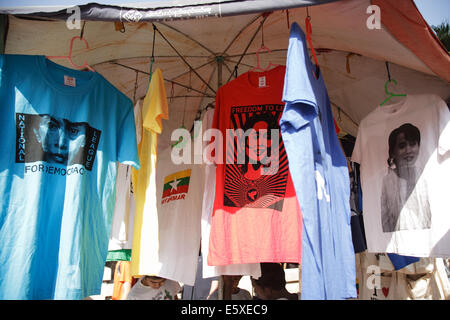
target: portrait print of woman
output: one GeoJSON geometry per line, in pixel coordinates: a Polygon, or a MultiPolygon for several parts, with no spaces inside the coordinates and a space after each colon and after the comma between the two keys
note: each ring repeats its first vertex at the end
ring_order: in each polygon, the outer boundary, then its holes
{"type": "Polygon", "coordinates": [[[419,129],[410,123],[405,123],[391,132],[388,139],[389,151],[387,162],[388,166],[387,173],[383,178],[381,197],[381,220],[383,232],[392,232],[402,230],[409,230],[426,229],[430,228],[431,222],[431,215],[428,197],[428,191],[425,179],[421,178],[423,168],[418,166],[417,162],[420,152],[421,135],[419,129]]]}

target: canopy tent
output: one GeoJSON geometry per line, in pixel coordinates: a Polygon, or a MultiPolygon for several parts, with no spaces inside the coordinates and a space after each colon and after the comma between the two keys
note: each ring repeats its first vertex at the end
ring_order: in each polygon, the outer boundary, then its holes
{"type": "MultiPolygon", "coordinates": [[[[336,121],[344,132],[356,136],[358,123],[386,98],[384,86],[389,75],[399,83],[391,90],[407,94],[434,93],[446,100],[450,97],[450,57],[419,13],[412,0],[395,0],[288,1],[156,1],[118,6],[91,4],[80,6],[84,26],[82,30],[67,28],[65,19],[70,16],[63,7],[0,7],[0,13],[10,14],[5,53],[18,54],[67,55],[71,37],[82,34],[89,44],[87,52],[82,42],[76,42],[72,55],[74,61],[81,65],[84,60],[130,98],[135,100],[144,96],[148,87],[150,67],[154,70],[158,67],[163,71],[169,102],[170,119],[164,122],[165,130],[159,143],[170,143],[170,132],[183,124],[190,129],[198,110],[214,100],[218,87],[256,66],[256,52],[263,42],[272,52],[259,54],[261,65],[265,67],[268,63],[285,64],[290,24],[295,21],[305,30],[305,19],[309,14],[312,27],[312,41],[328,90],[336,121]],[[366,12],[373,3],[381,8],[381,29],[369,29],[366,22],[372,14],[366,12]],[[124,22],[119,31],[113,22],[124,22]]],[[[70,67],[66,59],[53,61],[70,67]]]]}

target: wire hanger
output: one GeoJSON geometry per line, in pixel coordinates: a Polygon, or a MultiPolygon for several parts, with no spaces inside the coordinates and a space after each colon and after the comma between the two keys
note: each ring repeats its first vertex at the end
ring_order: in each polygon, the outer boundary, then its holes
{"type": "MultiPolygon", "coordinates": [[[[261,46],[256,52],[256,54],[257,66],[249,70],[250,71],[263,71],[261,72],[267,71],[273,67],[275,67],[279,66],[278,64],[274,64],[270,61],[269,60],[269,64],[266,68],[262,68],[260,64],[259,55],[261,52],[266,51],[267,53],[271,53],[271,51],[264,43],[264,21],[261,27],[261,35],[262,37],[261,46]]],[[[267,15],[270,14],[269,12],[267,15]]]]}
{"type": "Polygon", "coordinates": [[[388,84],[392,82],[393,83],[396,85],[397,85],[397,81],[391,78],[389,67],[389,62],[386,62],[386,66],[388,75],[388,79],[385,84],[385,92],[388,97],[379,105],[382,106],[393,97],[404,97],[407,95],[405,94],[398,94],[388,91],[388,84]]]}
{"type": "Polygon", "coordinates": [[[95,71],[85,60],[82,65],[78,65],[73,62],[72,58],[72,54],[73,44],[76,39],[78,39],[84,42],[85,46],[85,51],[89,51],[89,45],[85,38],[83,38],[83,35],[85,23],[84,21],[82,30],[80,36],[75,36],[71,39],[69,48],[69,52],[67,56],[46,56],[46,58],[51,59],[67,59],[73,68],[78,69],[87,69],[93,72],[95,72],[95,71]]]}

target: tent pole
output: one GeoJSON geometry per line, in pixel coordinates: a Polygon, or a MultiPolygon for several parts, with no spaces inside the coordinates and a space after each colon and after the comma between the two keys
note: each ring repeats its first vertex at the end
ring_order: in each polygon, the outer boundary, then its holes
{"type": "Polygon", "coordinates": [[[218,72],[217,71],[218,77],[218,87],[219,89],[222,85],[222,68],[225,60],[223,56],[218,56],[216,57],[218,72]]]}
{"type": "MultiPolygon", "coordinates": [[[[215,96],[206,94],[206,92],[203,92],[194,88],[190,87],[175,81],[174,80],[164,79],[164,81],[169,82],[174,84],[185,88],[202,94],[202,95],[213,98],[215,96]]],[[[145,71],[140,70],[132,67],[128,66],[115,62],[110,61],[112,62],[109,63],[113,64],[139,72],[144,74],[149,75],[149,73],[145,71]]]]}
{"type": "MultiPolygon", "coordinates": [[[[236,64],[235,69],[240,64],[245,55],[246,55],[247,51],[255,38],[259,31],[262,27],[264,23],[267,18],[267,16],[261,15],[262,18],[263,16],[262,22],[261,20],[260,24],[250,40],[247,46],[244,51],[241,55],[237,63],[236,64]]],[[[229,82],[233,75],[234,74],[230,74],[229,79],[228,77],[227,83],[229,82]]]]}
{"type": "Polygon", "coordinates": [[[208,88],[214,92],[214,95],[216,92],[200,75],[186,60],[176,49],[167,39],[161,32],[158,28],[155,27],[155,29],[167,43],[178,55],[182,60],[197,76],[208,88]]]}
{"type": "Polygon", "coordinates": [[[9,22],[8,15],[1,14],[0,17],[0,53],[3,54],[5,53],[6,41],[8,30],[9,22]]]}

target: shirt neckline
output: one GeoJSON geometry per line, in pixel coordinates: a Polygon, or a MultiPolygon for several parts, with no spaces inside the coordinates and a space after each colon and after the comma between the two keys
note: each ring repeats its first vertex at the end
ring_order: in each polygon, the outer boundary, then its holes
{"type": "Polygon", "coordinates": [[[284,65],[279,65],[267,71],[250,71],[246,72],[245,77],[245,82],[247,86],[253,90],[255,90],[254,92],[267,94],[267,92],[277,90],[278,86],[277,87],[276,83],[272,83],[271,85],[260,87],[251,83],[250,78],[251,73],[257,80],[259,77],[266,76],[267,78],[271,78],[272,74],[276,74],[281,69],[285,67],[284,65]]]}
{"type": "Polygon", "coordinates": [[[406,95],[402,100],[396,103],[388,105],[379,106],[383,114],[390,115],[396,115],[400,113],[406,108],[409,95],[406,95]]]}
{"type": "Polygon", "coordinates": [[[66,67],[58,64],[48,59],[45,56],[41,55],[37,57],[37,63],[39,72],[41,73],[45,82],[51,87],[60,92],[67,94],[78,94],[85,93],[93,89],[95,85],[99,79],[99,73],[89,71],[89,72],[72,69],[66,67]],[[58,82],[54,79],[50,73],[52,69],[59,69],[63,71],[68,76],[76,78],[82,78],[88,80],[81,84],[77,83],[77,86],[75,87],[68,86],[58,82]]]}

